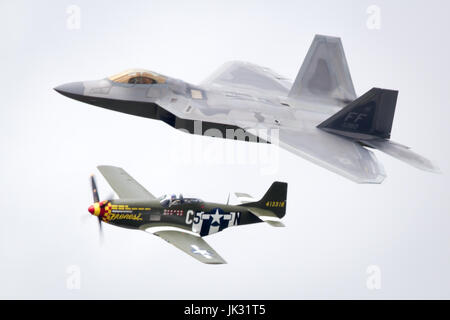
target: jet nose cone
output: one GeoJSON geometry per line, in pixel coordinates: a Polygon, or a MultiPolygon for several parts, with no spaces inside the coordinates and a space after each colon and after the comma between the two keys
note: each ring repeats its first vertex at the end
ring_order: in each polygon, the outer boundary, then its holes
{"type": "Polygon", "coordinates": [[[72,82],[55,87],[54,90],[61,94],[65,95],[65,96],[82,95],[84,94],[84,86],[82,82],[72,82]]]}
{"type": "Polygon", "coordinates": [[[90,207],[89,205],[88,211],[92,214],[94,214],[94,207],[92,204],[90,207]]]}

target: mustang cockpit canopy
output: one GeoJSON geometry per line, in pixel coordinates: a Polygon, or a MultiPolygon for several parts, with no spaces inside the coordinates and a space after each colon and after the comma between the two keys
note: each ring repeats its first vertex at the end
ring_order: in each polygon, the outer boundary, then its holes
{"type": "Polygon", "coordinates": [[[174,205],[178,205],[188,203],[199,203],[203,201],[197,198],[184,198],[182,194],[177,195],[173,194],[174,195],[164,195],[158,198],[160,202],[163,207],[170,207],[174,205]]]}
{"type": "Polygon", "coordinates": [[[117,83],[134,84],[161,84],[166,82],[166,78],[154,72],[142,69],[130,69],[120,73],[109,77],[109,81],[110,80],[117,83]]]}

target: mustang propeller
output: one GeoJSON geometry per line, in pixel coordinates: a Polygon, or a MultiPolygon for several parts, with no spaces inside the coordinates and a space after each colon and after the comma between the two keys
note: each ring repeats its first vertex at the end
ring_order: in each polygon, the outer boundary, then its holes
{"type": "Polygon", "coordinates": [[[99,197],[98,191],[94,175],[91,175],[91,185],[93,196],[94,204],[90,206],[89,206],[88,210],[92,215],[97,216],[99,225],[99,230],[101,238],[103,237],[102,220],[103,216],[105,212],[105,206],[112,200],[112,196],[111,199],[105,200],[100,202],[99,197]]]}

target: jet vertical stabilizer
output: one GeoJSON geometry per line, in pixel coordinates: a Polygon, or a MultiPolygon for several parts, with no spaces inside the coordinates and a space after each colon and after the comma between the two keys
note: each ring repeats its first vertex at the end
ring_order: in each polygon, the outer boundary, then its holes
{"type": "Polygon", "coordinates": [[[317,101],[318,100],[323,103],[338,106],[344,105],[356,99],[356,95],[348,66],[340,38],[320,35],[316,35],[314,39],[291,89],[289,93],[289,97],[303,100],[317,101]]]}
{"type": "Polygon", "coordinates": [[[398,91],[376,88],[372,89],[317,126],[322,130],[348,138],[360,143],[365,146],[379,150],[413,166],[420,169],[433,172],[439,172],[439,168],[429,160],[412,151],[407,147],[394,142],[390,141],[391,132],[398,94],[398,91]]]}

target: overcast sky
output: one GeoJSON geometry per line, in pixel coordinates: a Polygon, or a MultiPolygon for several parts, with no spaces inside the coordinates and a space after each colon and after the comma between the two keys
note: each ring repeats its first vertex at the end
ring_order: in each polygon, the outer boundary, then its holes
{"type": "Polygon", "coordinates": [[[0,226],[0,298],[134,298],[179,299],[414,298],[450,298],[450,207],[448,195],[450,112],[448,95],[450,7],[447,1],[228,1],[138,1],[113,3],[109,1],[2,1],[0,5],[1,59],[0,166],[1,221],[0,226]],[[267,161],[262,157],[254,164],[247,156],[250,144],[182,134],[161,122],[108,111],[65,98],[51,89],[66,82],[104,78],[128,68],[144,68],[197,84],[227,60],[243,60],[266,66],[293,80],[315,34],[341,36],[358,96],[373,87],[398,89],[399,95],[391,138],[435,161],[444,173],[439,175],[422,172],[377,151],[389,177],[380,185],[358,185],[274,146],[264,146],[262,150],[275,156],[267,161]],[[104,243],[100,246],[97,221],[86,212],[92,201],[88,175],[96,172],[101,199],[113,192],[95,169],[100,163],[122,166],[151,192],[157,195],[179,191],[208,201],[225,202],[229,192],[242,191],[259,199],[274,180],[289,182],[286,228],[274,228],[264,224],[244,226],[210,236],[207,240],[229,264],[218,266],[204,265],[150,234],[104,225],[104,243]],[[203,151],[233,148],[244,155],[244,162],[215,160],[205,156],[196,160],[188,157],[195,145],[203,151]],[[375,269],[382,288],[372,290],[366,285],[375,269]],[[79,274],[79,289],[67,285],[79,274]],[[277,169],[269,173],[263,169],[269,164],[277,169]]]}

